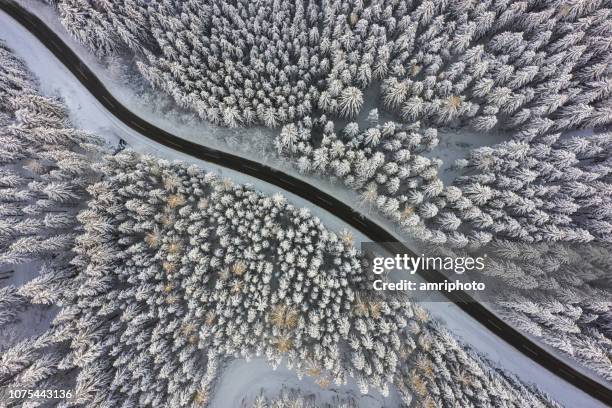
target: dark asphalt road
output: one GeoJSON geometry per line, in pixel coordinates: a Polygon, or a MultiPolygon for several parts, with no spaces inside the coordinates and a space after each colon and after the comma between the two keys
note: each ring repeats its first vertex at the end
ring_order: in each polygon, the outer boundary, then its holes
{"type": "MultiPolygon", "coordinates": [[[[374,222],[364,217],[347,205],[328,194],[305,182],[282,172],[248,159],[213,149],[185,140],[163,130],[137,116],[116,100],[96,76],[64,42],[41,20],[11,0],[0,0],[0,8],[22,25],[48,48],[74,75],[105,108],[128,126],[146,138],[196,158],[220,165],[260,179],[299,196],[328,211],[361,232],[374,242],[392,243],[386,246],[391,252],[414,254],[404,245],[397,242],[393,235],[374,222]]],[[[501,338],[527,357],[549,370],[552,374],[562,378],[593,397],[612,407],[612,391],[602,384],[579,372],[538,345],[507,324],[483,306],[474,301],[467,293],[457,291],[446,296],[461,309],[497,336],[501,338]]],[[[434,270],[429,271],[420,271],[420,275],[428,282],[444,282],[446,276],[434,270]]]]}

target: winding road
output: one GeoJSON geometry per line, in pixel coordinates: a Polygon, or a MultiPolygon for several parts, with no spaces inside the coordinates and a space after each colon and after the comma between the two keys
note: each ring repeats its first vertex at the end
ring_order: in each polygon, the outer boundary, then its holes
{"type": "MultiPolygon", "coordinates": [[[[51,51],[98,101],[107,110],[129,127],[144,137],[198,159],[204,160],[257,178],[297,195],[326,210],[361,232],[371,240],[380,244],[392,253],[403,253],[414,255],[412,251],[400,242],[387,230],[332,196],[297,178],[257,162],[182,139],[146,121],[132,112],[114,97],[97,77],[60,37],[40,19],[12,0],[0,0],[0,10],[5,12],[24,27],[51,51]]],[[[476,301],[467,293],[459,291],[444,295],[466,313],[517,350],[559,377],[607,405],[612,407],[612,391],[602,384],[576,370],[523,335],[476,301]]],[[[422,270],[418,272],[427,282],[444,282],[446,278],[442,273],[434,270],[422,270]]]]}

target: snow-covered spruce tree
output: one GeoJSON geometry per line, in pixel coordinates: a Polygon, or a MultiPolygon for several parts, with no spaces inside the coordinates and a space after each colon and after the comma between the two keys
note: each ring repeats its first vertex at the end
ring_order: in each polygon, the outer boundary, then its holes
{"type": "MultiPolygon", "coordinates": [[[[16,321],[20,312],[28,303],[41,304],[50,304],[54,302],[53,289],[74,272],[67,262],[70,258],[63,255],[71,248],[77,231],[76,214],[86,195],[85,188],[91,181],[92,173],[90,169],[91,153],[100,152],[100,140],[70,127],[64,108],[58,101],[40,96],[25,66],[0,42],[0,170],[0,272],[9,284],[0,288],[0,328],[16,321]],[[38,270],[40,275],[19,288],[10,283],[26,281],[32,276],[15,276],[15,270],[38,270]]],[[[3,342],[2,349],[10,345],[3,342]]]]}
{"type": "Polygon", "coordinates": [[[612,243],[612,180],[610,170],[610,162],[612,155],[612,133],[600,133],[589,136],[560,138],[556,135],[549,135],[546,141],[529,144],[525,142],[513,141],[474,150],[466,160],[459,160],[458,165],[463,168],[463,175],[455,181],[462,193],[474,206],[462,211],[458,207],[455,215],[475,229],[493,233],[498,237],[527,242],[556,241],[612,243]]]}
{"type": "Polygon", "coordinates": [[[396,384],[405,407],[422,408],[447,408],[480,406],[487,407],[548,407],[561,408],[552,399],[535,388],[522,383],[516,378],[500,369],[470,350],[459,344],[451,334],[436,323],[426,322],[420,325],[410,325],[410,332],[402,335],[402,344],[409,354],[401,356],[401,367],[396,384]]]}

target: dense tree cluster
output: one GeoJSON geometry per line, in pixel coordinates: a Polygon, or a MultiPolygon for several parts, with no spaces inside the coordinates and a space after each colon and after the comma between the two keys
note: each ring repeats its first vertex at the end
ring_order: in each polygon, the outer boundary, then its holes
{"type": "Polygon", "coordinates": [[[558,241],[612,243],[612,175],[610,166],[612,155],[612,133],[602,133],[589,136],[577,136],[559,139],[557,135],[548,136],[546,141],[531,144],[517,141],[506,142],[496,146],[480,148],[473,151],[468,158],[457,163],[463,168],[463,176],[456,179],[456,184],[479,211],[457,212],[458,217],[471,224],[474,228],[492,232],[499,236],[523,242],[558,241]]]}
{"type": "Polygon", "coordinates": [[[608,357],[612,351],[612,336],[610,332],[610,311],[612,307],[609,297],[609,291],[605,292],[575,289],[561,289],[549,295],[537,296],[515,296],[498,304],[502,311],[503,316],[517,329],[536,337],[592,370],[608,381],[612,381],[612,365],[608,357]],[[591,299],[591,295],[596,295],[595,299],[591,299]],[[558,300],[563,298],[563,303],[558,300]]]}
{"type": "MultiPolygon", "coordinates": [[[[252,3],[244,0],[232,2],[218,1],[210,3],[198,1],[173,2],[167,1],[153,1],[145,3],[123,2],[104,3],[95,1],[88,4],[80,1],[60,1],[58,7],[63,23],[77,38],[99,54],[108,54],[119,48],[126,47],[142,56],[137,67],[152,84],[172,95],[181,106],[192,109],[211,122],[232,126],[248,125],[258,123],[273,127],[299,118],[311,112],[317,104],[320,84],[330,70],[336,44],[331,43],[337,14],[336,6],[322,5],[313,1],[252,3]],[[93,17],[82,14],[86,9],[93,17]],[[103,31],[101,27],[114,27],[103,31]]],[[[350,114],[362,92],[355,87],[353,93],[341,88],[334,94],[346,113],[350,114]]]]}
{"type": "Polygon", "coordinates": [[[450,250],[446,247],[427,245],[420,248],[422,252],[435,256],[466,257],[485,256],[485,268],[476,275],[469,275],[486,284],[486,291],[476,295],[477,299],[493,308],[498,315],[515,328],[540,340],[607,380],[612,379],[612,363],[606,356],[612,352],[612,305],[609,275],[612,267],[609,244],[553,242],[526,243],[509,240],[495,240],[484,246],[476,248],[462,248],[450,250]]]}
{"type": "Polygon", "coordinates": [[[91,169],[91,155],[100,152],[100,140],[69,126],[63,105],[57,101],[39,95],[22,62],[17,59],[0,42],[0,59],[3,63],[0,70],[0,274],[5,278],[13,273],[16,267],[26,267],[40,269],[41,275],[20,288],[11,285],[0,288],[0,327],[14,321],[20,309],[28,300],[42,305],[53,302],[51,291],[74,272],[66,267],[68,257],[64,256],[72,247],[78,228],[75,215],[86,198],[85,189],[93,173],[91,169]]]}
{"type": "MultiPolygon", "coordinates": [[[[89,326],[103,324],[99,330],[109,330],[114,325],[120,325],[122,336],[115,337],[108,333],[108,350],[115,349],[121,362],[140,359],[152,372],[131,395],[118,394],[107,398],[129,398],[135,401],[153,401],[162,405],[189,381],[194,385],[205,380],[191,377],[205,373],[203,366],[191,372],[188,367],[199,367],[203,348],[210,358],[264,356],[274,364],[280,364],[283,358],[300,372],[318,374],[322,381],[346,382],[347,371],[361,373],[373,385],[384,390],[393,377],[399,340],[396,333],[405,324],[402,311],[406,306],[403,301],[376,299],[366,292],[368,285],[356,251],[347,237],[328,232],[307,210],[293,208],[282,196],[266,197],[249,188],[222,180],[193,166],[189,167],[123,153],[108,159],[103,171],[105,180],[89,188],[94,200],[79,216],[86,233],[78,238],[79,261],[88,268],[74,280],[74,287],[65,294],[82,312],[72,317],[89,326]],[[169,356],[160,362],[157,352],[136,353],[129,345],[135,340],[136,350],[177,350],[183,361],[169,356]],[[169,371],[167,380],[154,383],[143,383],[164,367],[169,371]],[[346,348],[354,349],[361,357],[350,369],[350,354],[346,348]],[[128,319],[124,311],[137,311],[144,321],[128,319]],[[112,254],[108,259],[98,259],[101,251],[112,254]],[[117,315],[116,321],[106,319],[107,314],[117,315]],[[161,388],[170,390],[160,395],[161,388]]],[[[102,349],[98,359],[90,363],[115,371],[120,363],[109,361],[102,349]]]]}
{"type": "Polygon", "coordinates": [[[467,125],[479,131],[495,129],[520,129],[520,138],[530,140],[549,131],[601,126],[612,122],[611,110],[610,39],[612,31],[610,2],[604,1],[553,1],[509,1],[457,2],[425,1],[416,3],[402,41],[402,62],[383,83],[383,101],[387,107],[398,112],[408,121],[425,120],[442,125],[467,125]]]}
{"type": "Polygon", "coordinates": [[[410,121],[427,120],[437,124],[465,123],[480,131],[496,127],[522,129],[522,137],[530,139],[547,131],[606,125],[611,122],[610,42],[610,2],[577,0],[455,2],[382,0],[371,2],[340,0],[321,4],[312,0],[258,2],[217,0],[213,2],[156,0],[148,2],[59,0],[57,6],[65,27],[77,38],[100,56],[126,48],[139,55],[138,67],[150,83],[172,95],[181,106],[191,109],[212,122],[236,127],[259,123],[273,127],[302,118],[316,108],[327,114],[353,117],[364,103],[364,88],[381,80],[383,105],[410,121]]]}
{"type": "MultiPolygon", "coordinates": [[[[9,406],[8,385],[14,389],[32,388],[36,385],[46,388],[63,388],[64,379],[56,376],[57,353],[51,330],[38,337],[28,337],[30,333],[44,331],[44,327],[20,327],[33,324],[28,313],[33,309],[42,309],[51,305],[58,306],[59,293],[77,272],[77,268],[70,264],[76,235],[81,231],[76,215],[87,199],[86,187],[94,180],[96,173],[90,166],[104,150],[100,139],[70,127],[62,102],[40,95],[24,64],[0,43],[0,192],[0,274],[3,278],[0,290],[0,351],[0,384],[2,388],[0,399],[9,406]]],[[[12,401],[14,406],[24,401],[12,401]]]]}
{"type": "Polygon", "coordinates": [[[606,356],[612,352],[612,301],[610,297],[611,288],[608,279],[612,264],[609,247],[590,244],[570,245],[563,243],[520,244],[509,241],[499,241],[487,248],[488,257],[487,267],[483,272],[492,277],[502,277],[505,290],[495,297],[494,304],[508,322],[518,329],[538,338],[598,373],[602,377],[612,381],[612,364],[606,356]]]}
{"type": "Polygon", "coordinates": [[[428,242],[456,247],[485,245],[493,239],[524,241],[610,242],[608,167],[609,135],[555,141],[558,131],[608,126],[611,122],[610,3],[606,0],[573,0],[461,2],[384,0],[369,2],[337,0],[331,3],[274,1],[252,4],[244,0],[211,2],[189,1],[114,2],[61,0],[56,5],[67,29],[98,54],[105,55],[126,49],[136,53],[139,69],[149,82],[173,96],[180,106],[194,110],[212,122],[234,127],[261,124],[271,127],[284,125],[274,142],[279,154],[294,158],[299,170],[338,178],[415,237],[428,242]],[[444,187],[436,174],[441,162],[424,152],[435,145],[435,130],[424,125],[469,127],[484,132],[494,129],[513,130],[513,141],[473,152],[466,171],[453,186],[444,187]],[[353,117],[364,110],[364,90],[380,84],[380,108],[388,109],[408,124],[369,124],[362,132],[354,122],[337,134],[328,118],[353,117]]]}
{"type": "Polygon", "coordinates": [[[406,406],[417,408],[445,408],[482,406],[489,407],[561,407],[547,396],[524,384],[514,377],[491,366],[489,362],[481,358],[475,353],[462,347],[445,329],[433,323],[411,326],[412,331],[408,337],[407,347],[417,350],[410,354],[398,375],[398,390],[406,406]]]}
{"type": "MultiPolygon", "coordinates": [[[[356,378],[364,393],[372,383],[386,393],[388,383],[403,389],[415,379],[394,376],[396,369],[409,370],[402,362],[416,349],[430,352],[431,343],[426,342],[428,317],[422,309],[399,300],[375,298],[363,289],[368,286],[358,256],[347,234],[338,236],[328,231],[305,210],[292,207],[282,196],[266,197],[245,186],[239,186],[198,169],[126,152],[108,158],[98,169],[104,178],[87,189],[92,196],[87,209],[77,215],[84,232],[76,238],[75,256],[71,263],[78,273],[63,280],[61,285],[47,290],[62,307],[50,330],[37,338],[24,341],[7,350],[0,363],[3,382],[15,376],[30,386],[39,386],[38,380],[74,378],[74,403],[112,406],[125,401],[138,405],[169,406],[205,406],[212,392],[219,365],[227,357],[249,358],[263,355],[276,365],[283,359],[301,375],[313,376],[321,386],[346,382],[348,376],[356,378]],[[408,324],[414,339],[400,330],[408,324]]],[[[540,402],[540,397],[520,384],[477,383],[481,389],[507,389],[506,402],[517,404],[520,397],[540,402]]],[[[453,343],[453,353],[461,353],[459,344],[453,343]]],[[[475,364],[466,358],[458,364],[475,364]]]]}
{"type": "Polygon", "coordinates": [[[458,160],[455,167],[461,172],[452,186],[445,186],[437,175],[441,160],[428,157],[428,151],[437,144],[436,129],[421,129],[418,123],[411,126],[391,122],[378,123],[376,110],[369,114],[369,127],[362,131],[354,121],[337,133],[332,122],[323,117],[315,120],[307,117],[297,123],[284,126],[274,143],[280,154],[294,158],[299,170],[340,179],[345,185],[359,193],[367,203],[423,241],[455,247],[487,245],[493,237],[498,240],[507,239],[519,242],[549,242],[562,241],[578,243],[593,242],[612,243],[612,195],[609,160],[612,155],[612,134],[608,132],[561,138],[557,135],[550,135],[538,142],[513,141],[473,150],[467,159],[458,160]]]}
{"type": "MultiPolygon", "coordinates": [[[[314,120],[307,117],[297,123],[284,126],[275,144],[280,154],[294,158],[300,171],[329,176],[342,181],[345,185],[359,193],[363,201],[423,240],[442,242],[449,240],[463,243],[467,239],[451,229],[448,236],[439,228],[444,226],[433,220],[447,203],[443,198],[444,186],[438,175],[438,168],[441,164],[440,160],[428,158],[423,154],[436,146],[438,141],[436,129],[421,129],[418,123],[410,126],[391,122],[379,123],[377,110],[373,110],[368,115],[369,128],[362,129],[353,121],[336,133],[333,121],[327,121],[325,116],[314,120]],[[425,228],[425,224],[432,224],[432,229],[425,228]]],[[[443,215],[439,223],[444,224],[450,221],[443,215]]]]}
{"type": "MultiPolygon", "coordinates": [[[[518,379],[496,368],[488,361],[460,345],[450,333],[436,323],[426,322],[427,316],[422,309],[415,309],[423,325],[411,325],[409,331],[403,333],[403,346],[400,356],[403,362],[396,381],[396,386],[400,399],[400,406],[408,408],[447,408],[480,406],[487,407],[539,407],[560,408],[560,406],[544,394],[531,387],[521,383],[518,379]]],[[[297,390],[283,390],[279,398],[268,398],[262,394],[255,398],[251,408],[299,407],[304,408],[351,407],[356,406],[350,401],[337,401],[332,405],[320,404],[313,398],[307,399],[297,390]]]]}
{"type": "MultiPolygon", "coordinates": [[[[562,242],[520,243],[507,240],[494,241],[482,250],[492,258],[486,261],[487,268],[481,272],[493,277],[501,276],[509,287],[518,290],[524,290],[537,289],[545,291],[564,290],[570,288],[601,288],[608,289],[609,285],[605,280],[612,265],[608,247],[594,244],[569,244],[562,242]]],[[[604,299],[601,294],[590,299],[596,303],[604,299]]]]}

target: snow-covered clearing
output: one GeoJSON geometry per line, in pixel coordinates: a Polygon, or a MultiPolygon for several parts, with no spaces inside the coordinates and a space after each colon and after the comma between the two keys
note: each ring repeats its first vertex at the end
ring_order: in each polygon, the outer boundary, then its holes
{"type": "Polygon", "coordinates": [[[234,360],[224,368],[218,381],[211,406],[217,408],[229,408],[242,407],[245,402],[252,402],[254,398],[262,392],[268,396],[279,395],[282,389],[300,389],[303,396],[316,395],[316,401],[324,401],[331,402],[335,397],[344,398],[353,398],[360,408],[378,408],[399,406],[399,401],[393,392],[386,399],[375,392],[365,395],[360,394],[357,384],[353,380],[344,386],[338,387],[332,384],[328,389],[323,389],[315,383],[312,377],[304,377],[301,381],[297,378],[294,372],[282,366],[273,371],[264,360],[256,359],[249,362],[242,360],[234,360]]]}
{"type": "MultiPolygon", "coordinates": [[[[111,143],[116,144],[119,138],[126,140],[131,147],[139,152],[155,154],[167,158],[191,162],[228,177],[239,183],[250,183],[264,193],[273,194],[279,191],[278,187],[228,169],[195,159],[152,142],[133,131],[108,113],[49,51],[24,29],[5,14],[0,12],[0,36],[28,65],[31,70],[39,77],[43,94],[61,96],[70,110],[74,125],[104,137],[111,143]]],[[[604,406],[586,394],[550,373],[491,334],[477,322],[467,316],[454,305],[443,302],[427,304],[432,315],[445,321],[449,329],[467,344],[507,370],[518,375],[525,382],[536,383],[538,387],[569,407],[595,407],[604,406]]],[[[271,380],[281,388],[283,383],[289,388],[297,379],[295,373],[285,368],[273,369],[258,360],[248,363],[239,360],[231,364],[221,377],[219,391],[212,406],[235,406],[243,395],[255,396],[262,386],[268,387],[271,380]]],[[[107,83],[116,97],[140,115],[161,127],[168,129],[182,137],[189,138],[185,131],[188,127],[182,128],[170,123],[163,124],[164,118],[150,116],[140,111],[135,101],[129,99],[129,91],[113,88],[107,83]]],[[[100,71],[104,69],[93,61],[83,49],[67,38],[48,9],[37,9],[36,13],[58,32],[104,81],[108,81],[109,77],[100,71]]],[[[333,215],[292,194],[284,192],[285,196],[296,206],[307,207],[332,230],[352,229],[333,215]]],[[[319,179],[314,184],[346,203],[350,203],[363,212],[367,210],[359,205],[355,194],[319,179]]],[[[217,128],[200,125],[191,128],[200,143],[214,139],[217,128]],[[208,135],[204,140],[203,134],[208,135]]],[[[307,382],[300,382],[300,387],[307,392],[322,392],[318,385],[307,382]]],[[[380,406],[380,401],[364,395],[362,406],[380,406]]],[[[381,217],[370,216],[391,231],[397,230],[381,217]]],[[[353,231],[356,245],[368,239],[357,231],[353,231]]],[[[353,393],[356,389],[349,386],[343,392],[353,393]]],[[[384,404],[393,406],[393,400],[386,400],[384,404]]],[[[224,128],[222,132],[236,132],[224,128]]],[[[250,130],[240,130],[239,132],[255,132],[250,130]]],[[[287,165],[281,165],[282,170],[286,170],[287,165]]],[[[262,132],[256,137],[265,137],[262,132]]],[[[220,147],[211,142],[211,147],[220,147]]]]}

